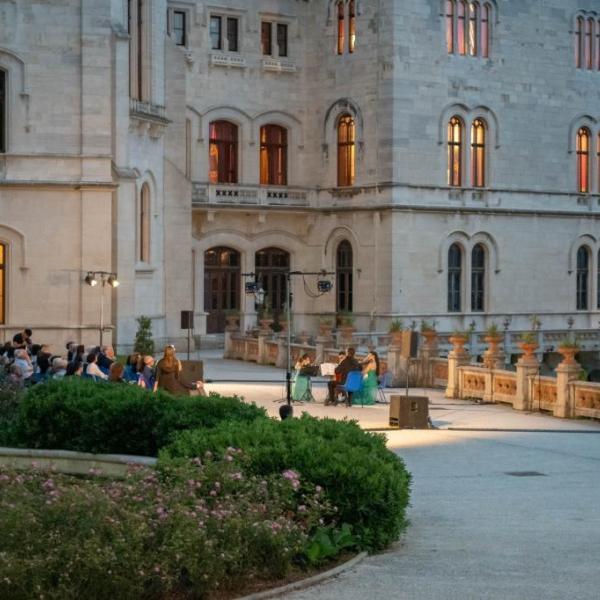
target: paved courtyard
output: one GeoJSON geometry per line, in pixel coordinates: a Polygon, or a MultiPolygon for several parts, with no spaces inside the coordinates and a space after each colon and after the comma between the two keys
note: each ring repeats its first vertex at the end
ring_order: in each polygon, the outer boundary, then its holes
{"type": "MultiPolygon", "coordinates": [[[[435,430],[386,432],[390,449],[402,456],[414,477],[410,517],[411,525],[398,544],[386,553],[368,558],[352,571],[314,588],[285,596],[291,600],[361,600],[367,598],[428,599],[597,599],[600,586],[600,510],[600,424],[586,420],[566,421],[535,413],[521,413],[500,405],[483,405],[444,399],[441,392],[428,390],[435,430]]],[[[253,379],[260,383],[210,383],[207,389],[227,393],[237,393],[277,414],[278,404],[272,401],[284,396],[283,374],[280,369],[219,360],[216,354],[202,353],[207,379],[253,379]]],[[[388,406],[341,408],[316,404],[295,406],[296,415],[305,410],[315,415],[357,419],[364,428],[386,427],[388,406]]],[[[315,387],[315,396],[322,401],[326,388],[315,387]]]]}

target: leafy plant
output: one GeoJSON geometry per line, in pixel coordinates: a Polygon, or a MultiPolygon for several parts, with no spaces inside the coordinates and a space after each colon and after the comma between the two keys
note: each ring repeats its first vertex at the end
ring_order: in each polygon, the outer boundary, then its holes
{"type": "Polygon", "coordinates": [[[421,332],[426,332],[435,331],[435,322],[433,321],[421,320],[421,323],[420,328],[421,332]]]}
{"type": "Polygon", "coordinates": [[[487,328],[486,331],[487,336],[492,337],[497,337],[500,333],[500,331],[497,325],[497,324],[492,322],[487,328]]]}
{"type": "Polygon", "coordinates": [[[454,330],[451,337],[460,338],[467,340],[469,339],[470,333],[469,331],[458,330],[454,330]]]}
{"type": "Polygon", "coordinates": [[[310,564],[314,565],[318,565],[336,556],[343,550],[348,550],[357,546],[357,540],[352,534],[352,528],[348,523],[344,523],[341,528],[337,529],[332,526],[319,528],[310,541],[305,552],[307,558],[310,564]]]}
{"type": "Polygon", "coordinates": [[[560,341],[558,345],[559,348],[570,349],[577,349],[580,347],[577,338],[575,338],[571,336],[568,337],[560,341]]]}
{"type": "Polygon", "coordinates": [[[403,331],[404,327],[404,323],[403,323],[402,319],[395,319],[391,321],[389,328],[389,332],[392,333],[403,331]]]}
{"type": "Polygon", "coordinates": [[[534,331],[528,331],[520,335],[520,339],[521,343],[530,344],[537,344],[537,337],[534,331]]]}
{"type": "Polygon", "coordinates": [[[139,353],[142,355],[146,355],[153,356],[155,352],[155,345],[152,336],[152,324],[151,319],[145,316],[141,316],[136,319],[138,325],[138,329],[135,335],[134,347],[134,351],[139,353]]]}
{"type": "Polygon", "coordinates": [[[337,320],[340,326],[344,326],[349,327],[354,325],[354,317],[352,313],[348,311],[342,311],[337,314],[337,320]]]}

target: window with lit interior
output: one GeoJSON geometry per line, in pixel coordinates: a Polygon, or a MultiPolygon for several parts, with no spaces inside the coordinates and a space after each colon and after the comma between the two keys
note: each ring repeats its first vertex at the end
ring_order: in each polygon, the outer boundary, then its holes
{"type": "Polygon", "coordinates": [[[353,186],[355,181],[355,163],[356,129],[354,119],[349,115],[342,115],[338,121],[337,134],[338,139],[337,143],[338,147],[338,186],[342,187],[353,186]]]}
{"type": "Polygon", "coordinates": [[[214,184],[219,183],[238,183],[237,154],[238,156],[238,126],[232,123],[224,120],[221,120],[210,123],[209,130],[209,182],[214,184]]]}
{"type": "Polygon", "coordinates": [[[462,273],[462,251],[460,246],[456,243],[451,245],[448,252],[448,276],[447,299],[447,306],[448,312],[461,312],[462,308],[461,295],[462,273]]]}
{"type": "Polygon", "coordinates": [[[287,185],[287,129],[277,125],[269,124],[261,127],[260,132],[260,182],[264,185],[287,185]]]}

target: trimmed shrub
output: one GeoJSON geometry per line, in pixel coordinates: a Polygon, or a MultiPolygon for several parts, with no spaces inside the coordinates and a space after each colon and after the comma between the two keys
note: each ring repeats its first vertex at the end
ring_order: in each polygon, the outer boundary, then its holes
{"type": "Polygon", "coordinates": [[[76,378],[69,378],[61,381],[52,381],[30,388],[19,403],[16,416],[8,428],[0,432],[0,444],[8,443],[22,447],[72,450],[96,453],[117,453],[148,456],[156,456],[160,448],[168,444],[176,433],[191,428],[213,428],[223,420],[250,422],[265,415],[265,411],[253,405],[246,404],[235,398],[227,398],[212,394],[208,398],[196,397],[174,397],[164,392],[152,393],[133,385],[109,384],[76,378]]]}
{"type": "Polygon", "coordinates": [[[20,387],[4,379],[0,379],[0,445],[8,446],[13,445],[13,439],[12,437],[18,416],[19,406],[21,400],[24,394],[24,390],[20,387]]]}
{"type": "Polygon", "coordinates": [[[281,472],[285,469],[293,469],[300,474],[300,480],[321,486],[330,502],[338,508],[339,523],[348,523],[363,549],[380,550],[396,540],[406,525],[406,510],[409,498],[410,477],[402,460],[387,449],[384,435],[363,432],[356,423],[329,419],[319,420],[304,414],[300,419],[289,419],[281,422],[270,419],[259,419],[249,423],[224,422],[209,431],[193,430],[180,433],[172,443],[159,454],[161,462],[167,464],[181,457],[203,456],[206,451],[221,453],[228,447],[241,448],[248,459],[247,468],[251,474],[265,476],[281,472]]]}

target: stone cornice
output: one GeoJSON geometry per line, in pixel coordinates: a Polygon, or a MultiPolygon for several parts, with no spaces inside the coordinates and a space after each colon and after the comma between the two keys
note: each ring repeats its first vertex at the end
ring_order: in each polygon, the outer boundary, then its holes
{"type": "Polygon", "coordinates": [[[41,188],[83,191],[89,190],[100,191],[115,191],[119,186],[111,182],[100,182],[78,181],[65,182],[41,180],[0,180],[0,188],[17,189],[41,188]]]}

